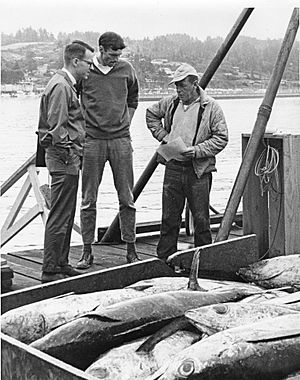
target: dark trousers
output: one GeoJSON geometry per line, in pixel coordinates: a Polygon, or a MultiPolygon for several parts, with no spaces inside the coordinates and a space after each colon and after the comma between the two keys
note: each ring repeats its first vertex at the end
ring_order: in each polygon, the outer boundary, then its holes
{"type": "Polygon", "coordinates": [[[162,218],[159,242],[157,248],[157,254],[160,259],[165,260],[170,255],[177,251],[177,242],[182,220],[182,214],[187,198],[194,221],[194,241],[195,247],[210,244],[212,240],[210,228],[209,211],[209,198],[212,180],[212,173],[206,173],[198,179],[192,166],[187,167],[176,165],[169,162],[166,166],[163,185],[162,206],[162,218]]]}
{"type": "Polygon", "coordinates": [[[52,151],[46,153],[46,161],[51,177],[51,205],[45,229],[44,246],[43,271],[48,272],[61,272],[61,267],[68,265],[68,259],[70,246],[71,234],[74,221],[76,206],[79,174],[79,158],[76,156],[69,157],[69,161],[63,161],[60,154],[52,148],[52,151]],[[53,171],[56,167],[57,172],[53,171]]]}

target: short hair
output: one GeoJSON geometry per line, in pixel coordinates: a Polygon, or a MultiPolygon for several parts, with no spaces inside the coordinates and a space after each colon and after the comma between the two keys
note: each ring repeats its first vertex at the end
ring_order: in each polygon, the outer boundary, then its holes
{"type": "Polygon", "coordinates": [[[99,42],[98,40],[99,46],[104,46],[102,47],[106,50],[110,48],[113,50],[124,49],[126,46],[122,37],[116,33],[112,32],[104,32],[99,38],[99,42]]]}
{"type": "Polygon", "coordinates": [[[64,60],[66,64],[70,63],[73,58],[76,58],[81,59],[85,56],[86,50],[91,50],[89,51],[94,52],[94,48],[91,47],[91,46],[84,42],[79,40],[74,40],[74,41],[66,46],[64,52],[64,60]]]}

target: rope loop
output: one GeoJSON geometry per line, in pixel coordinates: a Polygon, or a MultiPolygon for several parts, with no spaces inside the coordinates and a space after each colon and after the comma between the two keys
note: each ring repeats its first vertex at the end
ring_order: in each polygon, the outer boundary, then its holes
{"type": "Polygon", "coordinates": [[[263,196],[264,192],[269,191],[271,187],[274,191],[278,192],[279,184],[278,172],[277,170],[279,163],[279,154],[278,150],[268,144],[262,152],[256,162],[254,170],[256,176],[258,176],[260,180],[261,195],[263,196]],[[275,178],[276,188],[274,188],[272,181],[273,178],[275,178]]]}

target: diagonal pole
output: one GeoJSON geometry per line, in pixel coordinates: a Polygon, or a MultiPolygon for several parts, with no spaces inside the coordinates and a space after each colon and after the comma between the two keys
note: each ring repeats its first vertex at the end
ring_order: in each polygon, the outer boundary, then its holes
{"type": "MultiPolygon", "coordinates": [[[[255,8],[244,8],[222,44],[218,50],[215,56],[211,62],[206,69],[199,83],[204,90],[208,84],[218,68],[222,62],[227,53],[238,36],[241,30],[247,21],[254,9],[255,8]]],[[[139,179],[133,189],[134,200],[136,200],[144,188],[154,172],[158,165],[156,158],[157,158],[157,154],[155,153],[149,162],[147,166],[139,179]]],[[[102,238],[101,243],[117,242],[121,240],[120,236],[119,219],[119,213],[113,221],[102,238]]]]}
{"type": "Polygon", "coordinates": [[[290,19],[285,36],[274,67],[269,82],[264,98],[260,107],[259,108],[257,118],[250,138],[243,156],[242,162],[233,187],[228,203],[215,240],[217,242],[225,240],[228,238],[233,220],[246,185],[249,173],[253,165],[257,149],[260,142],[264,135],[267,123],[271,113],[273,103],[275,99],[280,82],[291,50],[296,36],[299,25],[299,8],[295,8],[290,19]]]}

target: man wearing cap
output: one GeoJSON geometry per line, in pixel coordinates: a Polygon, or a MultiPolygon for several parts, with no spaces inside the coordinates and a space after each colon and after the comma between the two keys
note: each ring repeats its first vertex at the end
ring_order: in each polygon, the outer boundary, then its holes
{"type": "Polygon", "coordinates": [[[138,83],[135,71],[130,63],[120,58],[125,45],[122,37],[114,32],[105,32],[99,38],[99,54],[94,57],[89,79],[82,81],[82,93],[81,98],[86,120],[86,137],[84,147],[82,174],[81,228],[83,243],[83,250],[81,258],[77,265],[77,269],[86,269],[93,263],[92,245],[94,238],[96,223],[96,207],[98,192],[106,162],[108,161],[112,170],[114,184],[118,194],[120,227],[122,240],[127,243],[127,262],[133,262],[139,260],[136,252],[135,243],[136,236],[135,232],[136,212],[132,190],[133,186],[133,159],[130,132],[130,124],[138,104],[138,83]]]}
{"type": "Polygon", "coordinates": [[[163,144],[168,144],[176,139],[181,138],[186,146],[185,150],[174,159],[167,161],[158,154],[158,162],[166,164],[163,184],[162,205],[162,218],[159,242],[157,248],[157,256],[165,262],[169,256],[177,251],[177,241],[182,219],[182,213],[187,199],[194,221],[194,243],[196,247],[212,243],[209,215],[209,199],[212,180],[212,172],[216,171],[216,161],[215,156],[224,149],[228,141],[228,130],[223,112],[219,104],[202,89],[198,83],[199,78],[196,70],[188,64],[182,64],[175,72],[171,83],[175,84],[177,94],[163,98],[158,102],[146,109],[146,123],[153,136],[163,144]]]}

